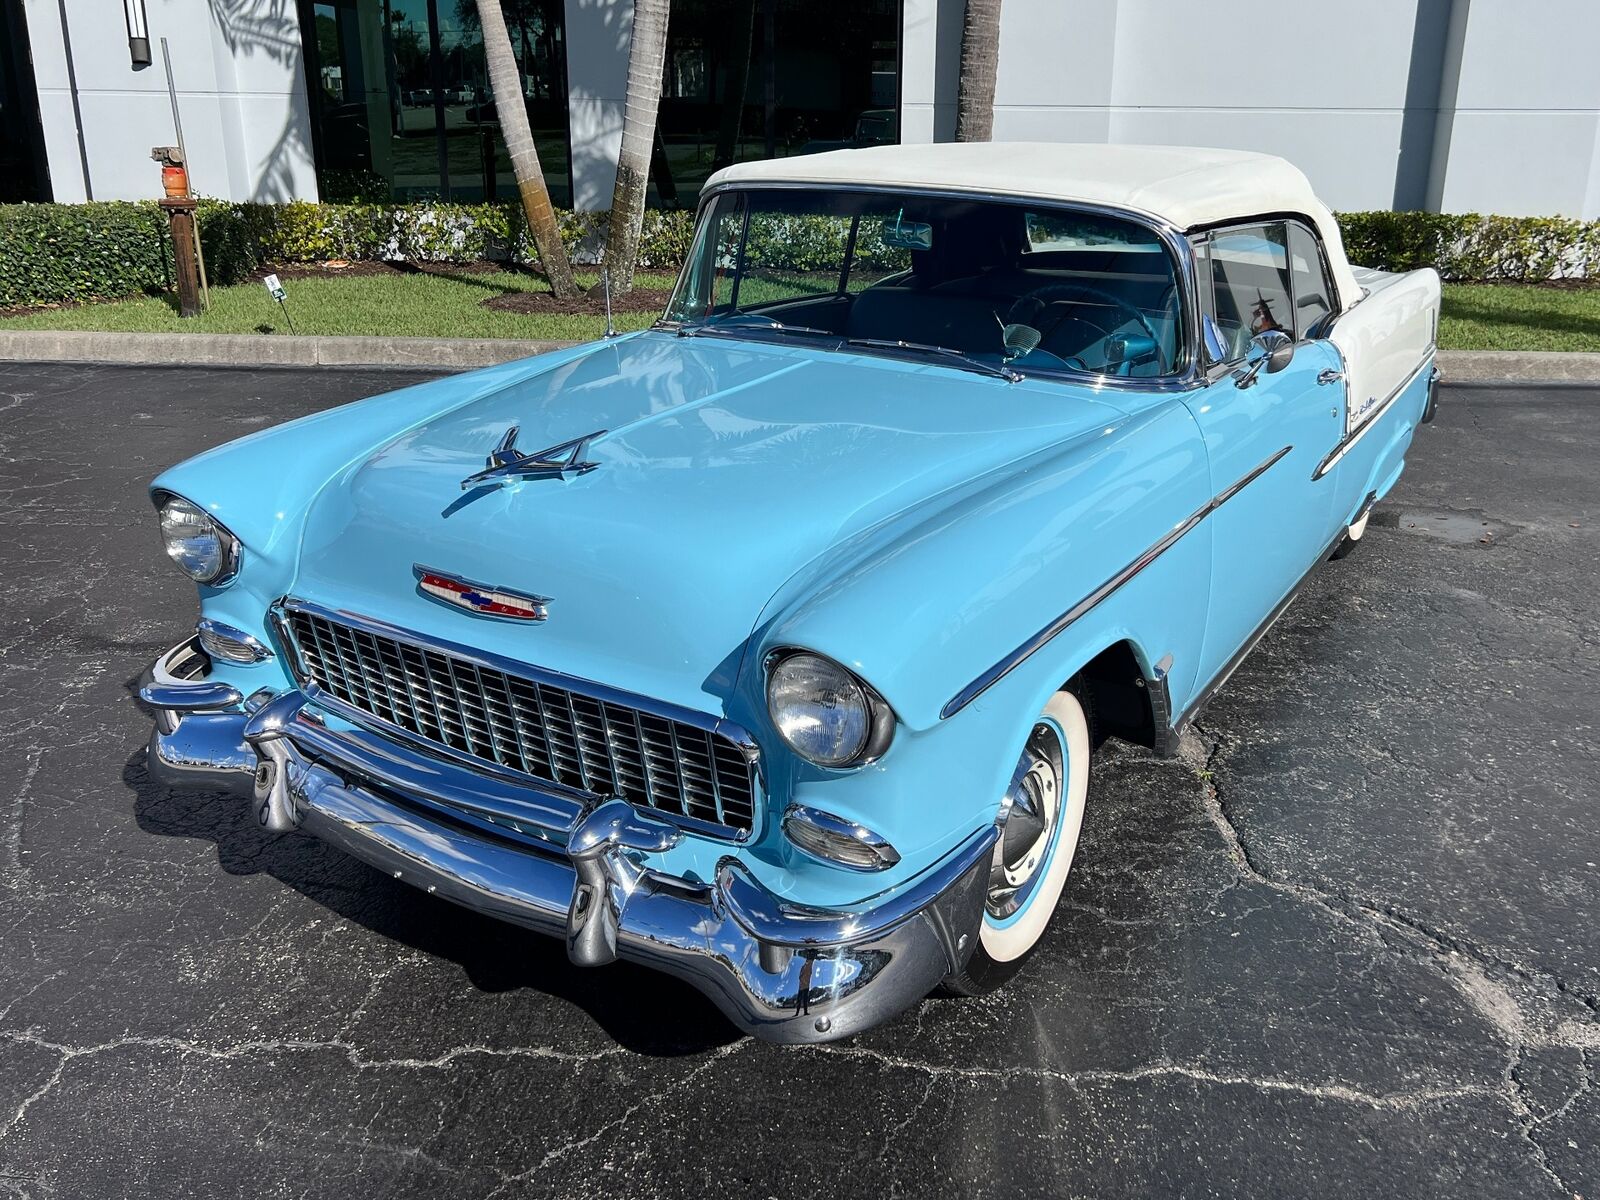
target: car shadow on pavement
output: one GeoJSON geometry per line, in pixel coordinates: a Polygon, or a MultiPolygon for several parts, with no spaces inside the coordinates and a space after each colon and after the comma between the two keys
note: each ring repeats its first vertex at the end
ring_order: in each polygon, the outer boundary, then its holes
{"type": "MultiPolygon", "coordinates": [[[[736,1041],[741,1035],[696,989],[673,977],[622,961],[600,969],[574,967],[558,940],[465,909],[401,883],[307,834],[269,834],[254,821],[247,802],[228,795],[166,788],[150,780],[142,748],[129,758],[122,772],[123,784],[134,793],[134,814],[140,830],[162,836],[208,839],[216,845],[219,865],[230,875],[266,874],[326,908],[380,936],[460,966],[469,982],[481,992],[499,994],[529,988],[579,1007],[622,1047],[637,1053],[663,1057],[695,1054],[736,1041]]],[[[126,685],[136,695],[140,678],[126,685]]]]}

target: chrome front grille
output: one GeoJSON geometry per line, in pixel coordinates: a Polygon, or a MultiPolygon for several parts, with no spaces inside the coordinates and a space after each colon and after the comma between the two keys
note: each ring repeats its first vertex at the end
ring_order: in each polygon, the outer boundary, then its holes
{"type": "Polygon", "coordinates": [[[344,704],[422,738],[489,763],[600,796],[620,796],[639,805],[744,832],[753,827],[755,768],[736,742],[714,730],[599,695],[554,685],[530,669],[523,675],[398,636],[295,607],[284,611],[284,622],[298,652],[303,678],[344,704]]]}

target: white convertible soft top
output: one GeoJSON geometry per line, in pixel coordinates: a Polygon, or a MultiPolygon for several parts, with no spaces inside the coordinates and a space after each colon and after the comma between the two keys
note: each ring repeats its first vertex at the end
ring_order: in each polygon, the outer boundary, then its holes
{"type": "Polygon", "coordinates": [[[1181,230],[1267,213],[1302,213],[1315,223],[1327,248],[1342,307],[1353,305],[1363,295],[1346,260],[1337,224],[1300,170],[1277,156],[1227,149],[1102,144],[988,142],[879,146],[735,164],[711,176],[707,188],[721,184],[800,183],[837,186],[866,185],[895,188],[969,191],[1100,205],[1154,216],[1181,230]]]}

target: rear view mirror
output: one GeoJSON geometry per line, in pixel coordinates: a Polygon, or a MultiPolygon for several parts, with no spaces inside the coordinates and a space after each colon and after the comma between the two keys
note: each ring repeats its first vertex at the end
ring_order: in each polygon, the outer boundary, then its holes
{"type": "Polygon", "coordinates": [[[892,220],[884,220],[881,232],[881,237],[884,244],[890,247],[908,250],[925,251],[932,249],[933,229],[931,224],[920,222],[910,222],[903,220],[903,211],[892,220]]]}

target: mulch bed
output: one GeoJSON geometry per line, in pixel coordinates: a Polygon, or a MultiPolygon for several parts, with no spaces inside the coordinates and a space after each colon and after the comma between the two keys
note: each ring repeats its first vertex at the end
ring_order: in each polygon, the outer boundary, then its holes
{"type": "MultiPolygon", "coordinates": [[[[493,296],[480,301],[481,306],[498,311],[525,314],[568,314],[603,315],[605,311],[604,293],[597,287],[569,301],[560,300],[548,293],[509,293],[493,296]]],[[[664,290],[637,289],[625,295],[612,295],[612,311],[616,313],[663,312],[671,293],[664,290]]]]}

